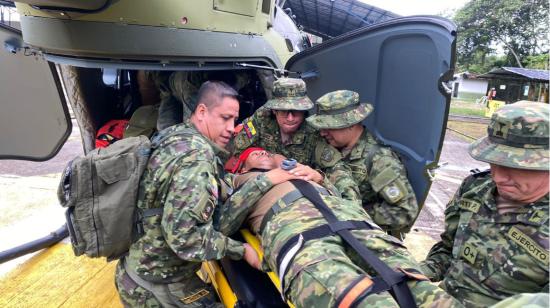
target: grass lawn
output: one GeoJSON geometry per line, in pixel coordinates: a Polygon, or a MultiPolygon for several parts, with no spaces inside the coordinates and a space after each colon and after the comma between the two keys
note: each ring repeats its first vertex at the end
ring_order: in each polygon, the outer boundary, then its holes
{"type": "Polygon", "coordinates": [[[450,114],[455,115],[471,116],[475,116],[484,117],[485,110],[485,106],[472,102],[465,101],[459,100],[451,100],[450,110],[450,114]]]}
{"type": "Polygon", "coordinates": [[[447,127],[460,138],[468,142],[472,142],[475,138],[476,139],[483,137],[487,135],[487,124],[475,123],[470,122],[452,121],[447,121],[447,127]],[[455,131],[462,133],[463,134],[456,133],[455,131]]]}

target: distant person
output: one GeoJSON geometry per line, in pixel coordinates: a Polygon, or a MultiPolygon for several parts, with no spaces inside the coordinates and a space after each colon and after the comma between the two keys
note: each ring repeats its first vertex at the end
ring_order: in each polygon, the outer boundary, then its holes
{"type": "Polygon", "coordinates": [[[549,193],[549,106],[545,104],[524,102],[504,106],[495,112],[488,127],[488,136],[478,140],[469,147],[470,156],[490,164],[490,170],[477,173],[465,179],[445,211],[445,230],[441,235],[441,241],[434,245],[422,265],[423,272],[434,282],[441,281],[441,286],[449,293],[468,307],[487,307],[518,293],[545,293],[548,297],[549,287],[549,193]]]}
{"type": "Polygon", "coordinates": [[[487,94],[487,100],[490,101],[494,99],[496,95],[496,90],[494,87],[490,89],[487,94]]]}

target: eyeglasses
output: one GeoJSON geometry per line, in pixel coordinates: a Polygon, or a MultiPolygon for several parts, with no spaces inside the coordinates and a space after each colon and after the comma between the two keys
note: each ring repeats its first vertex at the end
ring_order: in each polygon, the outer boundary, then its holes
{"type": "Polygon", "coordinates": [[[274,110],[276,114],[277,114],[283,117],[287,117],[290,114],[295,117],[297,115],[299,115],[303,113],[303,111],[295,110],[274,110]]]}

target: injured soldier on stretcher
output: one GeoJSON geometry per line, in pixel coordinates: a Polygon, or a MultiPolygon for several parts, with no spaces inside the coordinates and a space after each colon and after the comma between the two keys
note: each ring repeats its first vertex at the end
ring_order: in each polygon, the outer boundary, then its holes
{"type": "MultiPolygon", "coordinates": [[[[428,281],[420,272],[419,266],[400,241],[384,232],[375,225],[359,203],[342,199],[329,183],[325,183],[326,188],[316,182],[323,182],[323,177],[316,171],[299,163],[295,169],[287,171],[311,181],[299,180],[286,181],[271,187],[260,187],[262,193],[245,197],[241,200],[233,200],[232,207],[221,207],[219,214],[219,230],[229,235],[235,232],[244,224],[259,237],[264,254],[261,270],[274,272],[279,276],[284,297],[298,307],[458,307],[463,306],[444,291],[428,281]],[[325,214],[317,208],[315,194],[332,214],[325,214]],[[350,235],[361,248],[359,253],[348,244],[350,235]]],[[[277,158],[258,148],[243,152],[235,169],[239,174],[234,177],[235,191],[244,185],[253,185],[256,178],[271,170],[278,169],[277,158]]]]}

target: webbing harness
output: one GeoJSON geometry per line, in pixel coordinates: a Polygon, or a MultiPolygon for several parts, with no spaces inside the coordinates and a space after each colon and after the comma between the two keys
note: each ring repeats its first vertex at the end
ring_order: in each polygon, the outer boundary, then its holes
{"type": "MultiPolygon", "coordinates": [[[[290,180],[300,193],[311,202],[321,213],[328,223],[303,232],[293,237],[283,245],[277,257],[277,267],[281,284],[281,289],[284,293],[284,278],[294,258],[308,240],[321,238],[337,234],[353,249],[357,252],[360,256],[379,276],[372,278],[373,284],[368,288],[366,288],[358,295],[350,306],[357,303],[368,295],[385,291],[389,292],[401,307],[407,308],[412,307],[417,307],[411,292],[406,283],[408,279],[414,279],[404,273],[394,271],[382,261],[370,250],[356,238],[353,235],[349,230],[364,229],[377,229],[365,221],[340,221],[322,199],[319,193],[314,186],[307,182],[302,180],[290,180]]],[[[351,288],[348,288],[341,298],[338,299],[336,305],[344,299],[351,288]]]]}

